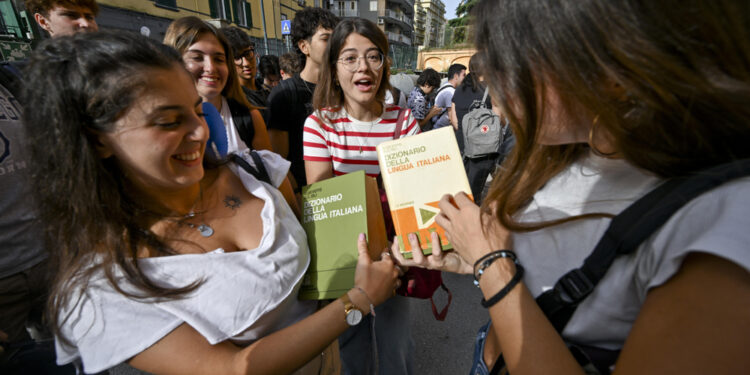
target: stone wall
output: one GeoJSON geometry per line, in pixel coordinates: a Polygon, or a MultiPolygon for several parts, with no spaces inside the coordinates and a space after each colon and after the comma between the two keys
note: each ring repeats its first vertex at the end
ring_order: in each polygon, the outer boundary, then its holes
{"type": "Polygon", "coordinates": [[[468,67],[470,57],[477,51],[473,48],[465,48],[461,49],[432,49],[419,51],[417,61],[417,70],[423,70],[427,68],[432,68],[440,72],[447,72],[448,68],[451,64],[457,63],[462,64],[468,67]]]}

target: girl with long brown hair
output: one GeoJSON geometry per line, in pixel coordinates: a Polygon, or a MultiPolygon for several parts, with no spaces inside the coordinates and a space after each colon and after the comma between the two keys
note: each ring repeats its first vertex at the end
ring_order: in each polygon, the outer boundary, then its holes
{"type": "Polygon", "coordinates": [[[198,92],[179,55],[172,48],[135,34],[103,32],[57,38],[41,44],[32,55],[29,65],[27,95],[39,105],[26,109],[23,117],[30,131],[35,191],[56,271],[49,304],[50,321],[55,331],[59,363],[80,362],[85,373],[97,373],[124,362],[147,372],[161,374],[234,374],[327,373],[336,369],[335,339],[349,327],[347,321],[365,315],[393,294],[399,272],[388,255],[372,263],[363,234],[359,238],[359,258],[353,288],[318,312],[314,303],[299,300],[297,295],[310,260],[305,233],[278,187],[285,184],[289,163],[270,151],[244,152],[230,162],[217,165],[204,159],[208,132],[198,92]],[[251,172],[264,164],[267,177],[251,172]]]}
{"type": "Polygon", "coordinates": [[[750,156],[750,4],[746,1],[593,1],[482,0],[474,9],[476,42],[483,59],[483,72],[492,94],[511,123],[518,143],[480,209],[463,194],[443,198],[438,223],[445,228],[457,252],[420,257],[402,263],[475,274],[490,310],[491,324],[483,327],[473,374],[506,369],[512,374],[581,374],[581,362],[591,361],[587,373],[692,373],[737,374],[746,372],[750,361],[744,350],[750,343],[750,260],[747,213],[750,209],[750,178],[729,181],[689,201],[630,254],[618,256],[558,333],[533,298],[553,287],[558,296],[575,295],[591,274],[575,273],[565,280],[578,279],[572,284],[555,284],[563,275],[582,264],[604,233],[613,217],[653,189],[687,176],[705,176],[707,168],[725,164],[734,168],[750,156]]]}
{"type": "MultiPolygon", "coordinates": [[[[305,122],[303,138],[306,176],[308,184],[363,169],[369,177],[377,177],[380,172],[377,157],[376,146],[382,142],[419,133],[419,127],[410,110],[384,104],[386,92],[390,87],[389,82],[388,42],[385,34],[371,21],[360,18],[348,18],[338,23],[330,38],[313,100],[314,111],[305,122]]],[[[378,366],[381,374],[407,374],[412,372],[410,354],[414,351],[410,333],[408,304],[404,297],[396,296],[376,311],[377,321],[375,327],[377,358],[370,355],[370,340],[369,317],[361,324],[348,330],[340,339],[344,371],[352,374],[369,373],[378,366]]]]}
{"type": "Polygon", "coordinates": [[[261,112],[249,103],[241,88],[237,71],[233,65],[234,58],[228,41],[219,29],[194,16],[190,16],[177,19],[171,23],[164,37],[164,43],[176,49],[181,55],[186,68],[192,75],[199,94],[204,102],[209,102],[218,110],[226,127],[229,152],[241,151],[246,148],[271,150],[270,139],[261,112]]]}

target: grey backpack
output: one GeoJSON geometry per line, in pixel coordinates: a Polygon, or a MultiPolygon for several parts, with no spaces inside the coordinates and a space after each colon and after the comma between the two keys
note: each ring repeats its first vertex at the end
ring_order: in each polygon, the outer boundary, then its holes
{"type": "Polygon", "coordinates": [[[464,156],[470,158],[475,158],[497,153],[500,145],[503,141],[503,125],[499,116],[489,109],[485,103],[488,93],[486,88],[481,101],[475,108],[474,106],[478,104],[472,104],[472,108],[463,118],[461,122],[465,145],[464,150],[464,156]]]}

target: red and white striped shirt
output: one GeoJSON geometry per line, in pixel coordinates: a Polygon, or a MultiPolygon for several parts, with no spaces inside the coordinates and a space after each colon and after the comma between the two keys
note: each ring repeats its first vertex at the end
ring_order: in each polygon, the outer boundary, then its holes
{"type": "MultiPolygon", "coordinates": [[[[381,143],[393,139],[399,112],[401,108],[397,106],[386,106],[381,118],[371,122],[363,122],[349,116],[343,108],[329,108],[317,110],[306,119],[303,132],[304,161],[317,161],[332,162],[334,174],[336,176],[360,170],[365,170],[366,174],[373,177],[379,175],[380,171],[377,157],[376,146],[381,143]]],[[[409,109],[404,109],[404,122],[398,138],[419,133],[419,127],[409,109]]]]}

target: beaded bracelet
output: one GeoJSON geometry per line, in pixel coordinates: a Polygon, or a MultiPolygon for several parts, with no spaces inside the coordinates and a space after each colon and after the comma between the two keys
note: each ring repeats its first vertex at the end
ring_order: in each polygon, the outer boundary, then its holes
{"type": "Polygon", "coordinates": [[[509,250],[499,250],[488,253],[475,262],[474,267],[474,285],[478,288],[480,287],[479,282],[480,279],[483,274],[485,269],[491,265],[494,261],[500,258],[510,258],[514,263],[518,264],[516,255],[513,251],[509,250]]]}

